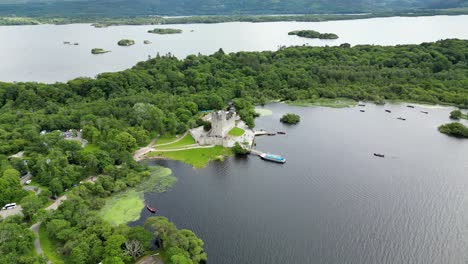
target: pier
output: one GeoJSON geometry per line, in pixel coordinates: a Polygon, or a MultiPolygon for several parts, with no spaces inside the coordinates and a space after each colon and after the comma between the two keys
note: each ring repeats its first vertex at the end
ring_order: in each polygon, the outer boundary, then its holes
{"type": "Polygon", "coordinates": [[[274,132],[270,132],[262,130],[259,130],[254,132],[255,136],[270,135],[268,136],[276,135],[276,133],[274,132]]]}

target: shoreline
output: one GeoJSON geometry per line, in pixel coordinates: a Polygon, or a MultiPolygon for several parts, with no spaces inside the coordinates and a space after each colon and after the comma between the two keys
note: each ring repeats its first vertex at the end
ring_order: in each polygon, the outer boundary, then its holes
{"type": "Polygon", "coordinates": [[[468,15],[468,8],[460,8],[458,9],[420,10],[411,10],[400,12],[381,12],[361,14],[306,14],[296,15],[292,14],[238,15],[211,15],[189,16],[174,16],[170,17],[158,16],[144,16],[108,18],[110,17],[96,18],[56,17],[54,18],[45,16],[39,17],[23,16],[25,17],[0,16],[0,26],[41,25],[59,25],[82,24],[89,24],[94,27],[99,28],[103,28],[113,26],[160,25],[203,24],[213,24],[235,22],[265,23],[268,22],[320,22],[337,21],[356,20],[378,18],[405,17],[455,16],[468,15]]]}

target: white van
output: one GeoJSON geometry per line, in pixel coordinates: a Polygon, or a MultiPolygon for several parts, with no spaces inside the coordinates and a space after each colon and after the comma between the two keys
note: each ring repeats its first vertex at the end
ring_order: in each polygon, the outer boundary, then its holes
{"type": "Polygon", "coordinates": [[[16,208],[17,204],[16,206],[16,203],[9,203],[11,204],[7,204],[1,209],[4,210],[12,209],[16,208]]]}

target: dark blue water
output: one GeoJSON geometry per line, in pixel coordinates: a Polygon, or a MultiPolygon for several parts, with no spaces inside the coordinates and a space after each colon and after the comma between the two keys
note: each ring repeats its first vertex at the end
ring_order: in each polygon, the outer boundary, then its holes
{"type": "MultiPolygon", "coordinates": [[[[146,197],[159,209],[159,214],[167,217],[179,227],[191,229],[204,240],[210,263],[445,263],[466,263],[468,256],[468,141],[451,138],[439,133],[436,126],[450,121],[448,116],[451,109],[425,109],[418,107],[414,109],[396,105],[386,107],[367,105],[365,113],[359,112],[360,107],[344,109],[291,107],[283,104],[271,104],[266,107],[274,111],[273,115],[256,119],[257,128],[287,132],[287,136],[261,137],[257,139],[257,149],[285,156],[288,162],[283,165],[263,161],[254,156],[243,159],[229,158],[222,162],[213,162],[203,169],[194,170],[189,166],[175,161],[151,161],[150,163],[170,167],[179,180],[171,191],[161,194],[147,192],[146,197]],[[301,122],[295,126],[283,126],[278,120],[286,111],[301,115],[301,122]],[[385,158],[374,158],[373,152],[385,153],[385,158]],[[400,116],[406,117],[407,121],[396,120],[400,116]],[[383,109],[392,109],[392,114],[386,113],[383,109]],[[428,115],[421,113],[421,109],[429,111],[428,115]]],[[[144,210],[138,223],[142,223],[150,215],[144,210]]]]}

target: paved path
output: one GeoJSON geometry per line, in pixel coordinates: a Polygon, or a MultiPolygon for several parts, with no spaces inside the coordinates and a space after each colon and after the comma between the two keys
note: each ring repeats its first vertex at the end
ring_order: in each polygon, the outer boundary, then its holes
{"type": "Polygon", "coordinates": [[[170,149],[153,149],[153,151],[162,152],[169,152],[185,150],[191,149],[206,148],[211,148],[216,146],[214,145],[206,145],[202,146],[198,145],[190,145],[190,146],[178,148],[170,149]]]}
{"type": "Polygon", "coordinates": [[[176,151],[189,149],[198,148],[209,148],[214,146],[215,145],[204,146],[200,146],[197,144],[190,145],[185,147],[171,149],[167,149],[161,150],[156,148],[163,146],[169,145],[177,142],[183,139],[188,133],[189,132],[186,132],[177,139],[173,141],[166,143],[155,145],[155,142],[157,142],[157,139],[152,140],[150,144],[137,150],[134,154],[133,157],[135,161],[139,161],[145,158],[145,155],[150,152],[157,151],[161,151],[165,152],[170,151],[176,151]]]}
{"type": "MultiPolygon", "coordinates": [[[[42,222],[38,222],[34,224],[29,228],[35,233],[35,235],[36,237],[34,241],[34,246],[37,253],[37,254],[42,255],[43,255],[43,251],[40,244],[39,235],[39,230],[41,223],[42,222]]],[[[54,203],[46,208],[44,209],[47,210],[54,210],[58,209],[59,205],[68,198],[65,195],[58,198],[58,199],[54,201],[54,203]]],[[[52,264],[51,260],[46,263],[51,264],[52,264]]]]}
{"type": "Polygon", "coordinates": [[[57,210],[61,203],[67,199],[67,197],[68,196],[64,195],[60,197],[55,200],[54,203],[49,206],[44,209],[46,210],[57,210]]]}
{"type": "Polygon", "coordinates": [[[34,224],[29,228],[36,234],[36,238],[34,242],[34,246],[37,253],[38,254],[42,255],[43,253],[40,243],[39,236],[39,230],[41,223],[42,222],[38,222],[34,224]]]}
{"type": "Polygon", "coordinates": [[[156,139],[153,139],[148,145],[139,149],[134,153],[133,157],[135,161],[139,161],[143,159],[146,154],[152,151],[153,151],[153,146],[156,141],[156,139]]]}
{"type": "Polygon", "coordinates": [[[27,186],[23,186],[23,190],[30,191],[35,191],[33,192],[37,195],[41,193],[42,189],[40,187],[31,185],[25,185],[27,186]]]}
{"type": "Polygon", "coordinates": [[[29,171],[28,173],[20,178],[20,181],[21,185],[25,185],[26,183],[26,181],[30,180],[32,177],[32,175],[29,171]]]}

